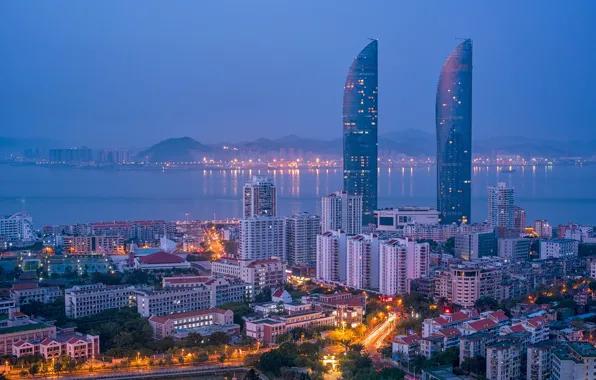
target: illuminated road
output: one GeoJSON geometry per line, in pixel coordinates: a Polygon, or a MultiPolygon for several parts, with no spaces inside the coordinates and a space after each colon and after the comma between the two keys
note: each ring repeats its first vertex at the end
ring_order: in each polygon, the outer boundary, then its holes
{"type": "Polygon", "coordinates": [[[384,341],[388,335],[392,333],[395,322],[397,317],[395,313],[390,313],[388,317],[384,322],[380,324],[367,335],[361,342],[364,346],[366,351],[370,353],[376,353],[378,348],[382,347],[384,341]]]}

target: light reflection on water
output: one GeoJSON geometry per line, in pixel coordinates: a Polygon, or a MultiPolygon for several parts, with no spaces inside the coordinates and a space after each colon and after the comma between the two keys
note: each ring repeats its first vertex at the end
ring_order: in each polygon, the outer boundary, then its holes
{"type": "MultiPolygon", "coordinates": [[[[25,209],[32,212],[36,225],[122,219],[152,219],[183,220],[187,212],[196,219],[238,217],[241,213],[242,186],[253,175],[268,175],[274,178],[278,186],[279,212],[282,216],[299,211],[320,212],[320,197],[342,188],[342,173],[341,169],[245,170],[220,171],[211,169],[192,171],[122,171],[82,170],[0,165],[0,213],[8,214],[25,209]]],[[[514,173],[502,173],[495,167],[474,167],[472,183],[473,221],[483,220],[486,216],[486,187],[502,180],[515,187],[517,203],[526,209],[528,220],[547,219],[555,224],[573,221],[583,223],[595,223],[596,207],[596,166],[559,166],[518,168],[514,173]]],[[[436,171],[434,167],[394,168],[379,169],[379,207],[403,205],[436,205],[436,171]]]]}

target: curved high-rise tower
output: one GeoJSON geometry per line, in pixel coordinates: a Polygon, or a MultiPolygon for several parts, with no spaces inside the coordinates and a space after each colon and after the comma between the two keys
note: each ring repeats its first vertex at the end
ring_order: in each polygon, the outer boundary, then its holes
{"type": "Polygon", "coordinates": [[[344,188],[350,195],[362,195],[363,224],[373,223],[373,214],[377,206],[377,141],[378,137],[377,128],[378,66],[378,41],[373,39],[358,55],[354,60],[349,70],[345,83],[343,101],[343,142],[344,188]]]}
{"type": "Polygon", "coordinates": [[[437,205],[441,223],[469,223],[471,216],[472,130],[472,41],[468,39],[457,46],[446,60],[441,71],[437,89],[436,102],[437,167],[437,205]]]}

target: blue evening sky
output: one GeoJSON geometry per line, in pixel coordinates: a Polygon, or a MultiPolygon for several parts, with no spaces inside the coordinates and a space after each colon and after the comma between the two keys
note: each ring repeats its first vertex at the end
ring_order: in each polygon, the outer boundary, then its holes
{"type": "Polygon", "coordinates": [[[0,2],[0,136],[52,139],[93,146],[144,146],[168,137],[190,136],[202,142],[234,141],[263,137],[276,138],[291,134],[329,139],[341,137],[341,104],[344,78],[354,56],[367,44],[367,37],[379,38],[379,133],[414,127],[434,134],[434,100],[439,71],[445,58],[458,43],[457,37],[471,37],[474,41],[474,94],[473,129],[475,138],[509,135],[537,136],[556,139],[596,138],[594,110],[596,100],[596,1],[423,1],[321,0],[283,1],[278,0],[100,1],[4,1],[0,2]]]}

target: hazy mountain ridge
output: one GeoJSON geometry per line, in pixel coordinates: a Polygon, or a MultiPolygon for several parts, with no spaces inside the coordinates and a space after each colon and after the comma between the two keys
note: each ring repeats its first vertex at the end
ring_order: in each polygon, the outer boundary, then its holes
{"type": "MultiPolygon", "coordinates": [[[[342,139],[326,140],[304,138],[294,135],[290,135],[277,139],[260,138],[255,140],[236,143],[224,143],[205,145],[189,137],[167,139],[156,144],[140,153],[138,157],[142,159],[149,157],[150,161],[192,161],[201,160],[205,154],[216,154],[232,150],[236,150],[245,153],[263,153],[284,150],[288,153],[291,149],[295,151],[310,152],[317,154],[341,155],[342,145],[342,139]]],[[[474,153],[490,155],[499,153],[504,154],[518,154],[524,156],[590,156],[596,154],[596,141],[579,141],[559,142],[551,140],[533,139],[516,136],[504,136],[491,139],[474,141],[473,146],[474,153]]],[[[436,142],[433,134],[415,129],[407,129],[389,132],[379,135],[379,149],[395,151],[411,156],[425,155],[430,157],[436,153],[436,142]]]]}

